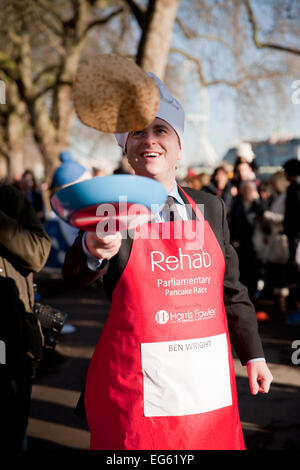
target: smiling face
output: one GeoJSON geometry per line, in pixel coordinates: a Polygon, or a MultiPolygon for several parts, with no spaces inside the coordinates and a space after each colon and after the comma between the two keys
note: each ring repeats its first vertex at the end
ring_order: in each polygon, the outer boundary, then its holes
{"type": "Polygon", "coordinates": [[[177,161],[181,159],[181,147],[178,136],[173,128],[165,121],[157,117],[150,125],[141,131],[131,132],[128,137],[126,148],[128,160],[137,175],[149,177],[154,179],[164,185],[167,190],[171,189],[175,183],[176,167],[177,161]]]}

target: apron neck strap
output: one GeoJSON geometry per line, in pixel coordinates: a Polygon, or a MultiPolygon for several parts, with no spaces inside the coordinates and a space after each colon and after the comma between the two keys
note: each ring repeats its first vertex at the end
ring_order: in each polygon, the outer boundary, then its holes
{"type": "Polygon", "coordinates": [[[200,220],[204,219],[203,215],[198,206],[192,198],[184,191],[180,185],[178,185],[179,190],[181,191],[186,198],[188,202],[191,206],[193,210],[196,215],[196,217],[200,220]]]}

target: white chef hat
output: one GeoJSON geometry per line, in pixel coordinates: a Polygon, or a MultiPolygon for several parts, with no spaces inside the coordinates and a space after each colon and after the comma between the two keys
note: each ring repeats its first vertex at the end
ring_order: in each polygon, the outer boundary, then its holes
{"type": "MultiPolygon", "coordinates": [[[[182,106],[170,93],[167,88],[158,77],[151,72],[148,72],[148,75],[154,78],[158,86],[159,91],[160,95],[160,100],[158,110],[156,114],[156,117],[160,118],[167,122],[170,126],[171,125],[177,134],[180,140],[181,145],[183,144],[184,122],[185,118],[185,114],[182,106]]],[[[129,132],[125,133],[115,134],[116,139],[119,145],[125,150],[127,140],[129,132]]]]}

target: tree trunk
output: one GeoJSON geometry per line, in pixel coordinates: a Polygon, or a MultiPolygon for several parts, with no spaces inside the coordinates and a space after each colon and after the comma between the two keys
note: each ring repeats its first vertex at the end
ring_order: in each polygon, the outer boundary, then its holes
{"type": "Polygon", "coordinates": [[[23,169],[23,150],[22,146],[23,140],[23,123],[19,117],[16,113],[11,113],[9,117],[8,126],[8,143],[9,147],[8,150],[9,159],[8,174],[8,178],[10,181],[19,180],[22,175],[23,169]]]}
{"type": "Polygon", "coordinates": [[[180,0],[150,0],[149,2],[145,26],[142,35],[137,56],[137,62],[146,72],[150,71],[154,73],[162,80],[164,80],[172,37],[173,27],[180,0]]]}
{"type": "Polygon", "coordinates": [[[11,83],[7,87],[7,96],[9,104],[12,110],[7,117],[5,134],[4,135],[4,146],[5,150],[4,152],[6,160],[7,170],[7,178],[9,182],[17,180],[21,177],[23,170],[24,151],[23,150],[24,122],[25,104],[19,100],[16,86],[11,83]]]}

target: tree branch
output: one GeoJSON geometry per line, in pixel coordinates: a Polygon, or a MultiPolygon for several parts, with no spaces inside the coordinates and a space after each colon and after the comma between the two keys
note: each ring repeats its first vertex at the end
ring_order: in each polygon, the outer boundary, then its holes
{"type": "Polygon", "coordinates": [[[54,9],[54,7],[52,8],[50,8],[50,3],[44,0],[38,0],[38,4],[40,7],[42,9],[51,15],[57,22],[62,29],[63,22],[62,18],[60,16],[54,9]]]}
{"type": "Polygon", "coordinates": [[[19,75],[18,70],[18,66],[16,62],[7,56],[4,52],[0,51],[0,69],[9,79],[14,80],[12,81],[17,80],[19,75]]]}
{"type": "Polygon", "coordinates": [[[172,48],[169,52],[181,54],[188,60],[194,63],[196,66],[200,81],[203,86],[207,87],[219,85],[225,85],[231,88],[238,88],[242,84],[248,80],[253,82],[258,81],[264,79],[274,78],[274,76],[285,76],[285,73],[283,72],[276,73],[273,71],[263,73],[259,73],[258,75],[249,74],[242,76],[237,80],[233,81],[222,79],[215,79],[208,82],[204,76],[202,65],[199,59],[184,51],[177,49],[172,48]]]}
{"type": "Polygon", "coordinates": [[[126,2],[134,16],[141,29],[144,30],[145,26],[146,15],[140,8],[136,3],[134,0],[123,0],[126,2]]]}
{"type": "Polygon", "coordinates": [[[60,36],[57,35],[53,30],[48,28],[46,24],[47,23],[40,21],[37,25],[37,31],[38,29],[42,35],[43,33],[48,44],[48,45],[54,49],[60,57],[64,57],[65,55],[65,51],[61,44],[60,43],[60,36]]]}
{"type": "Polygon", "coordinates": [[[255,45],[258,49],[267,48],[290,53],[297,55],[300,55],[300,50],[287,46],[282,46],[277,44],[271,43],[265,42],[267,43],[262,43],[258,38],[258,29],[253,10],[251,4],[250,0],[245,0],[245,6],[247,10],[248,16],[249,21],[252,27],[252,37],[255,45]]]}
{"type": "Polygon", "coordinates": [[[21,37],[11,28],[10,27],[7,34],[12,43],[15,46],[19,47],[21,42],[21,37]]]}
{"type": "Polygon", "coordinates": [[[170,51],[171,53],[175,53],[183,55],[185,58],[191,61],[196,64],[198,74],[200,79],[201,84],[204,86],[208,86],[208,83],[205,78],[203,72],[202,65],[199,59],[186,52],[179,49],[173,48],[171,48],[170,51]]]}
{"type": "Polygon", "coordinates": [[[193,39],[198,38],[198,33],[195,31],[191,29],[188,29],[180,18],[177,17],[176,20],[175,20],[179,27],[182,32],[187,39],[193,39]]]}
{"type": "Polygon", "coordinates": [[[45,76],[52,73],[53,72],[58,71],[58,70],[60,66],[58,65],[50,65],[43,69],[37,73],[33,80],[33,83],[36,84],[45,76]]]}
{"type": "Polygon", "coordinates": [[[71,87],[73,83],[74,82],[68,81],[59,81],[59,82],[55,79],[54,81],[43,89],[38,92],[34,97],[34,100],[36,100],[40,98],[44,95],[49,91],[54,89],[54,87],[57,87],[67,85],[71,87]]]}
{"type": "MultiPolygon", "coordinates": [[[[8,153],[4,151],[2,147],[1,146],[0,144],[0,153],[8,162],[10,159],[10,157],[8,153]]],[[[1,141],[0,143],[1,145],[1,141]]]]}
{"type": "Polygon", "coordinates": [[[223,39],[213,35],[204,34],[200,34],[193,30],[187,28],[184,24],[181,19],[177,18],[176,17],[176,22],[179,26],[184,35],[187,39],[204,39],[212,41],[218,42],[226,47],[232,51],[234,51],[233,50],[230,44],[223,40],[223,39]]]}
{"type": "Polygon", "coordinates": [[[138,48],[136,56],[136,62],[139,66],[143,67],[142,63],[145,55],[145,49],[147,41],[149,34],[151,22],[153,21],[154,13],[155,15],[156,0],[148,0],[147,10],[144,14],[143,25],[141,26],[142,32],[138,46],[138,48]]]}
{"type": "Polygon", "coordinates": [[[115,16],[116,16],[122,12],[124,10],[123,7],[120,7],[108,15],[107,17],[103,18],[90,22],[82,34],[80,38],[80,41],[84,40],[86,36],[92,28],[93,28],[97,26],[105,24],[109,21],[115,16]]]}

